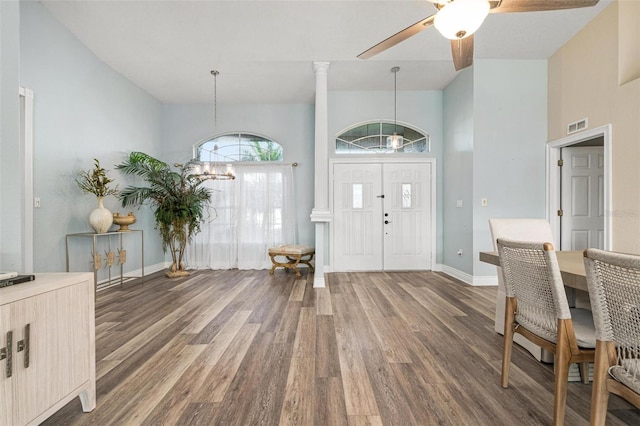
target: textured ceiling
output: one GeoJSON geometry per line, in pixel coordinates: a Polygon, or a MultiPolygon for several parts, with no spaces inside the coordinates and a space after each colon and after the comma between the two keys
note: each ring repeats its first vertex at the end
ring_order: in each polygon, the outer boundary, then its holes
{"type": "MultiPolygon", "coordinates": [[[[356,59],[358,54],[389,36],[435,12],[433,5],[427,1],[396,0],[392,1],[303,1],[250,1],[238,0],[216,1],[157,1],[153,0],[133,1],[56,1],[41,1],[54,16],[104,62],[164,103],[211,103],[213,87],[212,69],[218,70],[218,101],[240,103],[292,103],[313,102],[315,86],[312,61],[327,61],[331,63],[329,74],[329,90],[393,90],[392,66],[401,66],[397,81],[398,90],[428,90],[444,88],[456,75],[450,56],[450,44],[433,27],[368,60],[356,59]]],[[[608,4],[611,0],[601,0],[595,7],[562,11],[504,14],[490,14],[475,36],[475,59],[544,59],[550,56],[608,4]]]]}

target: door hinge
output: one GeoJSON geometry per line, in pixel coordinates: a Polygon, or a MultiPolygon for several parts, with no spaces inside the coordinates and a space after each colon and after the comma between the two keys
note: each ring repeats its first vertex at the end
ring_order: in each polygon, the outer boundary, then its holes
{"type": "Polygon", "coordinates": [[[561,217],[563,216],[563,210],[561,209],[557,211],[557,215],[561,217]]]}
{"type": "Polygon", "coordinates": [[[557,165],[560,167],[564,166],[563,165],[563,161],[561,158],[559,161],[558,159],[557,165]]]}

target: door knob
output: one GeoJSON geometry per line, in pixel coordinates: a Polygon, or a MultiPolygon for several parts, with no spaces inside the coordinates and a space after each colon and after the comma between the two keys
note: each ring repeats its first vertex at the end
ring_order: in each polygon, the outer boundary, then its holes
{"type": "Polygon", "coordinates": [[[392,223],[390,221],[386,220],[385,219],[384,223],[387,224],[392,223]]]}

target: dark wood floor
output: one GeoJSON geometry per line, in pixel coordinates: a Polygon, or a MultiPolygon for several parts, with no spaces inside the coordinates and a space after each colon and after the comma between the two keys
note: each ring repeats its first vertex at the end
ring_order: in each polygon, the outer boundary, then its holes
{"type": "MultiPolygon", "coordinates": [[[[313,276],[296,277],[279,269],[272,277],[265,271],[200,271],[187,278],[170,280],[157,273],[142,284],[127,284],[125,288],[113,288],[98,293],[96,307],[97,408],[92,413],[82,413],[79,400],[72,401],[44,424],[53,425],[193,425],[291,425],[551,425],[553,396],[553,374],[551,366],[539,363],[518,347],[514,349],[510,389],[499,387],[502,338],[493,331],[495,287],[471,287],[438,273],[424,272],[382,273],[336,273],[327,275],[328,288],[312,289],[313,276]]],[[[566,425],[588,425],[591,385],[570,382],[566,418],[566,425]]],[[[640,424],[640,413],[618,397],[611,397],[607,425],[640,424]]]]}

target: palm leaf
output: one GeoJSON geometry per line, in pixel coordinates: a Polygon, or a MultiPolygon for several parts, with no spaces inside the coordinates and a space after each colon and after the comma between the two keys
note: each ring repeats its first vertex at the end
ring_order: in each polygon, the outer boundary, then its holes
{"type": "Polygon", "coordinates": [[[200,230],[200,225],[206,212],[205,208],[211,200],[210,190],[202,186],[203,180],[192,175],[193,160],[173,171],[170,165],[142,152],[132,152],[126,160],[115,168],[126,174],[141,177],[146,182],[147,186],[138,186],[130,185],[120,192],[119,197],[123,206],[140,206],[146,204],[152,208],[156,222],[156,227],[161,233],[164,252],[171,246],[174,264],[181,265],[182,258],[175,259],[173,251],[177,246],[182,254],[183,248],[200,230]]]}

